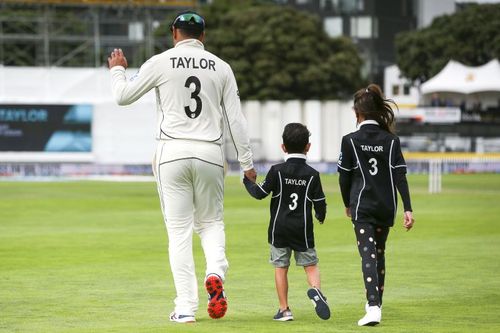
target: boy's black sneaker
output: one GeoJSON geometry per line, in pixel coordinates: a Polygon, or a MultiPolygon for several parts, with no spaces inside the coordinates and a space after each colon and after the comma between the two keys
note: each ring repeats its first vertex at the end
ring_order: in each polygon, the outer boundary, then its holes
{"type": "Polygon", "coordinates": [[[321,319],[326,320],[330,318],[330,310],[326,297],[322,294],[320,290],[316,288],[312,288],[307,291],[307,294],[314,306],[317,314],[321,319]]]}
{"type": "Polygon", "coordinates": [[[279,321],[291,321],[293,320],[293,316],[291,310],[288,308],[282,311],[279,309],[277,313],[273,318],[274,320],[279,321]]]}

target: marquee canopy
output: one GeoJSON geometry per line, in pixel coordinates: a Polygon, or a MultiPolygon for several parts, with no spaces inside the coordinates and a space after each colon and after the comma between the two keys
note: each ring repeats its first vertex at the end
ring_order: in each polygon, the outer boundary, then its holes
{"type": "Polygon", "coordinates": [[[436,75],[421,85],[421,91],[424,95],[433,93],[446,92],[465,94],[469,94],[483,92],[500,92],[500,64],[498,59],[494,59],[489,62],[481,66],[476,67],[468,66],[451,59],[444,68],[436,75]]]}

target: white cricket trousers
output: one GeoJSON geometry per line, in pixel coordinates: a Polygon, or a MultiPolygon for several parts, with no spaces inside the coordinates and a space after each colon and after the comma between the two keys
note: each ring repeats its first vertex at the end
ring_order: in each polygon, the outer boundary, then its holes
{"type": "Polygon", "coordinates": [[[175,313],[183,315],[194,315],[198,308],[198,287],[192,250],[193,230],[199,235],[206,260],[206,269],[205,274],[216,273],[224,280],[228,265],[225,253],[225,235],[223,219],[223,192],[224,180],[223,155],[220,146],[212,143],[198,142],[182,140],[166,140],[159,143],[155,158],[155,172],[161,204],[169,242],[168,250],[171,269],[176,290],[175,307],[175,313]]]}

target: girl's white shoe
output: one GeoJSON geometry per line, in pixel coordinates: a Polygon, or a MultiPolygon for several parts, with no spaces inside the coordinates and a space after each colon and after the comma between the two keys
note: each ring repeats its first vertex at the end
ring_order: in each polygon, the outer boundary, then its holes
{"type": "Polygon", "coordinates": [[[361,326],[374,326],[380,323],[382,314],[381,315],[381,310],[379,306],[369,306],[367,307],[366,308],[366,312],[365,316],[358,321],[358,325],[361,326]]]}

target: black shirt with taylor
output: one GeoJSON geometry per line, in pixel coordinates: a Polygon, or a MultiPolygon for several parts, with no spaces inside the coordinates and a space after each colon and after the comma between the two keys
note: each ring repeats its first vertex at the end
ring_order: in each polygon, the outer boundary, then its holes
{"type": "Polygon", "coordinates": [[[393,226],[397,207],[397,201],[396,188],[401,194],[405,211],[412,211],[406,174],[407,168],[401,149],[399,137],[380,128],[377,122],[373,120],[367,120],[361,123],[358,130],[347,135],[342,138],[341,151],[338,163],[339,181],[343,200],[346,207],[350,207],[353,222],[364,222],[388,226],[393,226]]]}
{"type": "Polygon", "coordinates": [[[303,252],[315,246],[314,242],[312,209],[314,205],[315,215],[320,222],[324,221],[326,214],[326,202],[318,172],[306,163],[306,156],[302,154],[289,154],[286,161],[272,166],[266,176],[265,180],[260,184],[252,182],[245,177],[244,183],[247,190],[254,198],[262,199],[272,193],[270,208],[270,219],[268,231],[268,242],[278,248],[289,247],[294,250],[303,252]]]}

